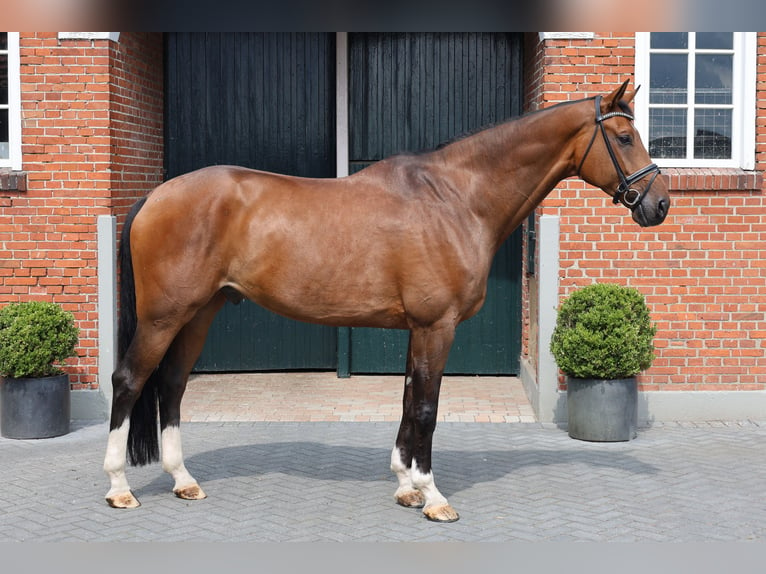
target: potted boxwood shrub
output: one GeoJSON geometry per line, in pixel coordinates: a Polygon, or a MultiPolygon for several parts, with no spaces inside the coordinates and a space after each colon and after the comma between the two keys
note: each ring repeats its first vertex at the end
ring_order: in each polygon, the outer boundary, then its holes
{"type": "Polygon", "coordinates": [[[643,295],[636,289],[615,284],[597,283],[573,292],[560,306],[550,348],[558,366],[567,378],[568,433],[573,438],[592,441],[626,441],[635,438],[637,425],[637,374],[651,366],[654,359],[653,339],[656,331],[643,295]]]}
{"type": "Polygon", "coordinates": [[[8,304],[0,310],[0,424],[0,434],[7,438],[26,439],[59,436],[69,432],[70,420],[70,387],[68,375],[61,370],[57,364],[74,355],[79,332],[74,323],[74,316],[54,303],[34,301],[8,304]]]}

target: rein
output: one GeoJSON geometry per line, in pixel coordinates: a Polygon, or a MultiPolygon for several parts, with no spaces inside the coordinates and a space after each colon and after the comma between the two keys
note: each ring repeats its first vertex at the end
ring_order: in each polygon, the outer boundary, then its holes
{"type": "Polygon", "coordinates": [[[601,115],[601,96],[596,96],[595,101],[596,119],[595,117],[596,126],[585,153],[578,167],[578,175],[595,141],[599,128],[614,167],[620,179],[620,183],[613,197],[613,204],[621,202],[632,211],[641,204],[644,197],[650,189],[656,178],[660,173],[660,169],[656,164],[652,163],[627,176],[625,174],[620,166],[606,133],[603,122],[612,117],[621,116],[633,121],[634,117],[628,113],[616,111],[601,115]],[[650,174],[653,174],[647,186],[640,192],[630,186],[650,174]]]}

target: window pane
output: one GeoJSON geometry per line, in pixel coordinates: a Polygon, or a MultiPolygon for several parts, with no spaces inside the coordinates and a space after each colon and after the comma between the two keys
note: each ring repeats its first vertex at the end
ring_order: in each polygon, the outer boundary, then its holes
{"type": "Polygon", "coordinates": [[[696,36],[696,47],[701,50],[710,49],[733,49],[733,34],[730,32],[698,32],[696,36]]]}
{"type": "Polygon", "coordinates": [[[8,48],[7,32],[4,32],[0,33],[0,50],[7,50],[8,48]]]}
{"type": "Polygon", "coordinates": [[[650,103],[657,104],[687,104],[687,56],[682,54],[652,54],[650,62],[650,103]]]}
{"type": "Polygon", "coordinates": [[[695,102],[701,104],[732,104],[733,57],[729,55],[698,55],[696,59],[696,75],[695,102]]]}
{"type": "Polygon", "coordinates": [[[0,112],[0,159],[9,159],[9,135],[8,122],[9,114],[8,109],[2,109],[0,112]]]}
{"type": "Polygon", "coordinates": [[[695,124],[694,155],[695,159],[731,159],[732,110],[703,109],[695,111],[695,124]]]}
{"type": "Polygon", "coordinates": [[[688,46],[688,33],[684,32],[655,32],[650,34],[650,45],[651,49],[686,49],[688,46]]]}
{"type": "Polygon", "coordinates": [[[4,54],[0,56],[0,105],[8,105],[8,56],[4,54]]]}
{"type": "Polygon", "coordinates": [[[655,108],[650,110],[649,121],[649,145],[648,150],[651,157],[658,158],[686,158],[686,109],[655,108]]]}

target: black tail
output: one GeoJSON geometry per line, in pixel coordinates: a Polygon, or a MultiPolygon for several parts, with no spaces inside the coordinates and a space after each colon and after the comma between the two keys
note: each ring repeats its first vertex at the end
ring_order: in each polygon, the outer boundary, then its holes
{"type": "MultiPolygon", "coordinates": [[[[158,421],[158,369],[155,370],[145,384],[131,412],[128,445],[129,460],[132,465],[142,465],[159,460],[158,421]]],[[[142,197],[132,208],[127,218],[122,232],[119,250],[120,272],[120,306],[118,328],[118,362],[122,362],[135,334],[137,326],[136,297],[130,242],[130,232],[133,221],[147,199],[142,197]]]]}

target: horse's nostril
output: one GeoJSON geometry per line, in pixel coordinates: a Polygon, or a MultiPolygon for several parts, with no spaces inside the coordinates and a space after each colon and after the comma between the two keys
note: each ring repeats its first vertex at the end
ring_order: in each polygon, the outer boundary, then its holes
{"type": "Polygon", "coordinates": [[[663,199],[658,202],[657,208],[658,212],[658,213],[661,217],[665,217],[668,211],[669,203],[667,200],[663,199]]]}

